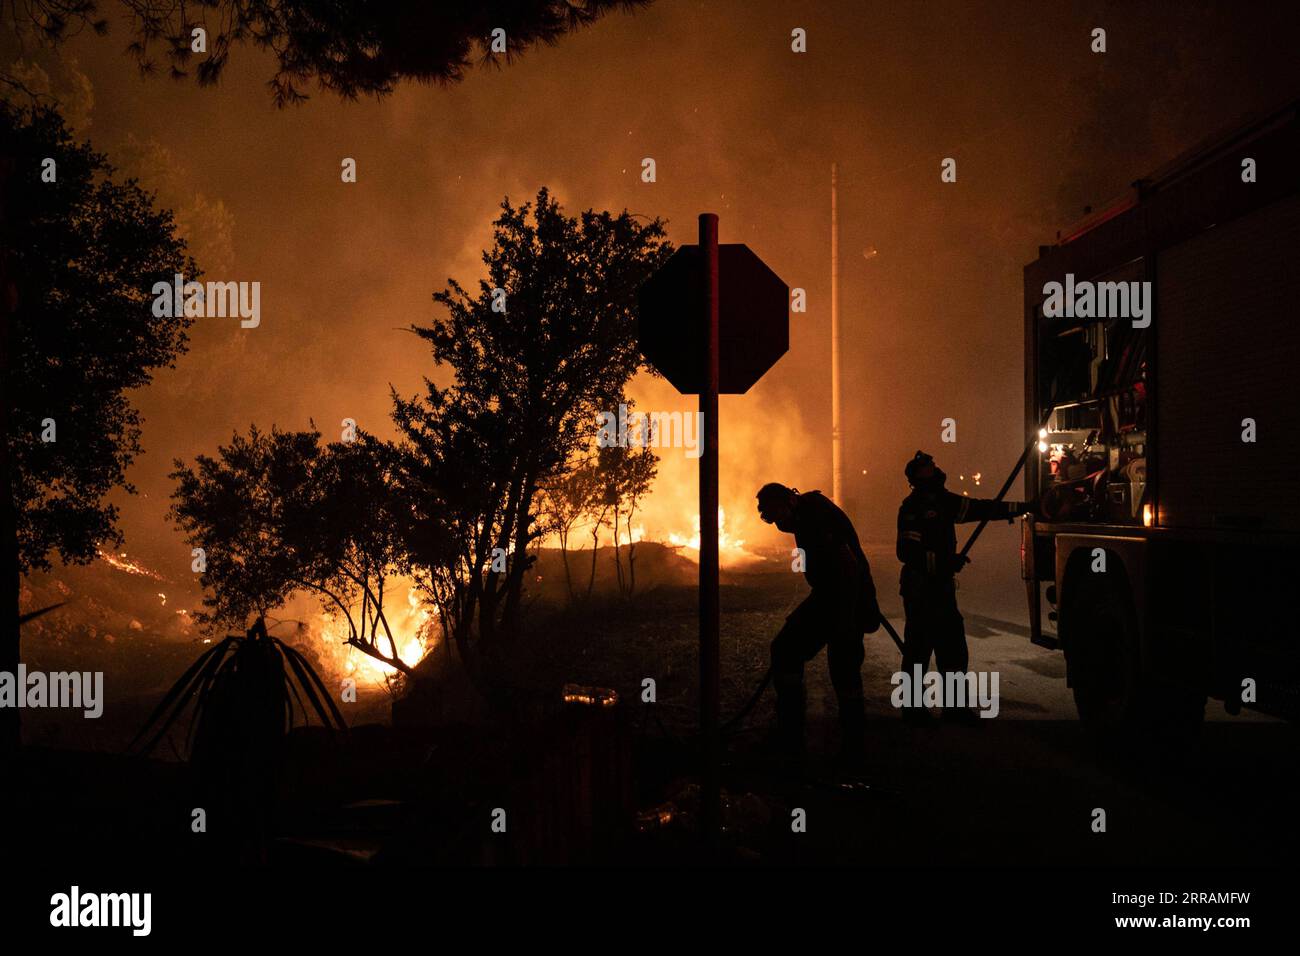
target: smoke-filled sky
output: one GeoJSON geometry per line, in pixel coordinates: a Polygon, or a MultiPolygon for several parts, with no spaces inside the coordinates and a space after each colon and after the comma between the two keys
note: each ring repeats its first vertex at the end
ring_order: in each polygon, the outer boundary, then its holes
{"type": "MultiPolygon", "coordinates": [[[[409,395],[434,371],[424,344],[400,328],[435,315],[431,294],[453,276],[473,288],[501,197],[520,202],[547,184],[571,213],[591,206],[664,217],[675,244],[694,242],[699,211],[718,212],[722,242],[746,242],[791,286],[808,290],[808,312],[792,317],[791,351],[748,396],[722,398],[722,499],[732,533],[755,543],[778,540],[753,514],[753,493],[767,479],[830,492],[830,359],[829,168],[839,162],[847,498],[866,537],[888,537],[904,488],[902,465],[917,447],[935,452],[958,491],[976,470],[991,495],[1022,447],[1022,268],[1070,222],[1208,134],[1300,92],[1289,7],[1233,3],[906,3],[659,0],[633,15],[616,14],[504,68],[477,69],[452,88],[403,85],[389,98],[348,103],[318,92],[305,105],[277,110],[266,88],[274,61],[250,47],[237,48],[218,87],[139,77],[124,49],[128,26],[115,20],[109,37],[78,36],[54,56],[35,56],[85,137],[174,208],[208,279],[262,282],[262,325],[245,331],[235,319],[198,319],[188,355],[139,395],[146,451],[129,474],[141,495],[122,501],[126,549],[164,564],[189,564],[188,551],[165,522],[172,459],[211,451],[253,423],[298,430],[313,421],[332,439],[344,417],[387,436],[390,384],[409,395]],[[939,445],[940,420],[957,419],[958,443],[939,445]],[[340,182],[342,158],[357,159],[358,183],[340,182]],[[940,182],[940,162],[957,159],[957,183],[940,182]],[[807,54],[791,52],[791,29],[807,31],[807,54]],[[657,183],[640,181],[644,157],[656,159],[657,183]],[[1108,31],[1105,54],[1089,49],[1095,27],[1108,31]]],[[[689,530],[696,489],[695,461],[668,449],[644,522],[650,538],[689,530]]],[[[632,389],[643,411],[695,407],[662,381],[644,377],[632,389]]],[[[6,63],[21,55],[6,37],[6,63]]]]}

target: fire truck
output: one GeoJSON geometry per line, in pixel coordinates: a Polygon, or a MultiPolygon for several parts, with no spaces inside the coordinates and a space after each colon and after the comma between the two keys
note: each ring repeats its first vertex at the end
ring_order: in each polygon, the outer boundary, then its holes
{"type": "Polygon", "coordinates": [[[1048,246],[1024,269],[1026,434],[1033,437],[1025,468],[1026,499],[1037,504],[1022,520],[1021,557],[1033,643],[1062,651],[1080,719],[1095,731],[1120,733],[1141,728],[1184,731],[1200,726],[1208,697],[1222,700],[1229,714],[1246,707],[1293,719],[1300,710],[1300,491],[1298,487],[1300,426],[1300,102],[1293,102],[1194,149],[1132,186],[1130,192],[1048,246]],[[1060,290],[1096,290],[1076,308],[1062,308],[1060,290]],[[1144,290],[1143,317],[1132,306],[1144,290]]]}

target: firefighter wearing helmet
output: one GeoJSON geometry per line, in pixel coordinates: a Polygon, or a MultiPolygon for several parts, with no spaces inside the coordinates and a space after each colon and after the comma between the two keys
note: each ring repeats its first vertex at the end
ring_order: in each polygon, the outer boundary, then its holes
{"type": "MultiPolygon", "coordinates": [[[[957,551],[955,523],[999,519],[1009,520],[1026,510],[1024,503],[970,498],[945,489],[946,474],[936,466],[932,457],[919,450],[905,467],[905,475],[913,490],[903,501],[898,514],[897,558],[903,563],[900,586],[906,616],[903,671],[911,677],[917,664],[924,674],[933,653],[937,670],[942,674],[968,671],[968,656],[963,619],[957,607],[955,576],[969,560],[957,551]]],[[[945,700],[944,717],[966,722],[975,717],[974,712],[952,700],[945,700]]],[[[922,707],[903,707],[904,720],[921,723],[929,721],[929,713],[922,707]]]]}
{"type": "Polygon", "coordinates": [[[773,682],[777,693],[776,709],[777,727],[770,741],[787,756],[801,756],[804,745],[805,692],[803,679],[804,665],[826,647],[828,666],[837,701],[842,734],[841,759],[851,764],[863,760],[865,720],[861,670],[864,657],[863,634],[876,631],[881,619],[869,565],[849,517],[818,490],[806,492],[771,482],[758,491],[758,508],[761,519],[794,536],[802,555],[803,571],[812,592],[788,617],[770,647],[773,682]]]}

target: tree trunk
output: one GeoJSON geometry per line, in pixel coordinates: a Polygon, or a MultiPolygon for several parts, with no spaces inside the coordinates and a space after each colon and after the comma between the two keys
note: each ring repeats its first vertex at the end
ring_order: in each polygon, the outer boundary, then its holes
{"type": "Polygon", "coordinates": [[[598,544],[598,535],[600,524],[598,519],[592,530],[593,544],[593,548],[589,580],[586,592],[586,597],[590,599],[594,585],[594,581],[596,573],[598,544]]]}
{"type": "Polygon", "coordinates": [[[613,522],[614,561],[616,566],[616,581],[619,592],[624,593],[625,585],[620,553],[620,512],[617,503],[614,505],[613,522]]]}
{"type": "Polygon", "coordinates": [[[523,489],[523,478],[516,469],[509,481],[506,503],[501,513],[499,532],[493,519],[484,521],[484,529],[491,539],[491,544],[486,554],[480,554],[480,563],[472,572],[475,576],[484,575],[479,604],[479,643],[486,648],[502,633],[499,624],[505,623],[509,610],[508,596],[514,569],[508,564],[503,580],[491,567],[494,550],[498,548],[508,552],[515,535],[515,527],[523,489]],[[498,618],[498,611],[505,612],[498,618]]]}
{"type": "MultiPolygon", "coordinates": [[[[17,532],[17,509],[13,491],[13,462],[9,451],[11,410],[13,406],[10,371],[13,343],[11,328],[17,303],[17,290],[6,251],[0,246],[0,672],[10,672],[16,681],[20,652],[19,632],[21,571],[17,532]]],[[[20,742],[20,711],[16,708],[1,708],[0,713],[0,753],[13,753],[20,742]]],[[[14,227],[4,202],[13,168],[13,158],[0,155],[0,231],[10,234],[14,227]]]]}
{"type": "Polygon", "coordinates": [[[631,505],[627,513],[627,527],[629,548],[628,559],[628,585],[627,594],[629,598],[634,595],[635,583],[635,572],[634,568],[635,560],[635,543],[633,539],[633,531],[632,526],[634,510],[634,505],[631,505]]]}
{"type": "Polygon", "coordinates": [[[567,550],[568,528],[559,531],[560,545],[562,564],[565,577],[566,589],[569,599],[571,605],[576,598],[573,588],[571,572],[567,554],[567,550]]]}
{"type": "Polygon", "coordinates": [[[496,588],[490,569],[484,573],[488,580],[481,589],[478,601],[479,612],[478,616],[479,628],[477,643],[482,649],[490,646],[496,634],[497,608],[499,604],[499,592],[496,588]]]}
{"type": "Polygon", "coordinates": [[[468,669],[471,663],[471,651],[469,636],[474,614],[474,608],[467,602],[467,606],[454,624],[453,631],[453,639],[462,663],[468,669]]]}
{"type": "MultiPolygon", "coordinates": [[[[20,645],[19,632],[21,573],[19,564],[16,519],[7,461],[0,468],[4,473],[0,480],[0,549],[0,616],[0,672],[11,673],[16,681],[20,657],[20,645]]],[[[0,708],[0,754],[12,753],[18,748],[20,741],[20,711],[15,707],[0,708]]],[[[16,692],[24,693],[26,689],[19,687],[16,692]]]]}
{"type": "Polygon", "coordinates": [[[467,582],[456,584],[459,593],[455,599],[459,612],[454,624],[454,637],[461,659],[467,670],[471,669],[473,663],[471,659],[473,651],[471,646],[470,635],[478,607],[480,592],[480,579],[477,572],[474,572],[467,582]]]}
{"type": "Polygon", "coordinates": [[[513,532],[514,554],[516,559],[508,569],[507,586],[502,616],[502,630],[507,640],[517,636],[520,622],[524,579],[529,563],[527,556],[527,547],[529,540],[529,531],[532,521],[532,505],[535,494],[535,483],[531,474],[524,474],[516,511],[513,532]]]}

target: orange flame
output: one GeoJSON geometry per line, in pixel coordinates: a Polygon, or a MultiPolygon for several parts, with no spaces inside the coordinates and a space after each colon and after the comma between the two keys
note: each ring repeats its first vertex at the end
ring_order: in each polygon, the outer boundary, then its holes
{"type": "Polygon", "coordinates": [[[99,558],[112,567],[130,574],[144,576],[156,580],[164,580],[161,575],[146,568],[137,562],[128,559],[125,552],[115,555],[97,549],[96,553],[99,558]]]}
{"type": "MultiPolygon", "coordinates": [[[[724,507],[718,506],[718,536],[720,560],[737,559],[755,556],[744,549],[744,540],[732,536],[726,529],[726,520],[724,507]]],[[[700,518],[698,513],[692,516],[693,532],[689,537],[675,533],[668,534],[669,543],[695,553],[687,555],[698,562],[701,541],[700,518]]]]}
{"type": "MultiPolygon", "coordinates": [[[[342,614],[322,611],[319,617],[320,638],[325,660],[338,676],[355,678],[359,684],[383,686],[388,678],[400,673],[397,668],[366,653],[347,643],[350,633],[348,621],[342,614]]],[[[432,649],[436,641],[431,624],[437,610],[424,604],[414,586],[404,581],[408,586],[405,607],[398,606],[386,612],[398,659],[412,668],[432,649]]],[[[381,631],[377,642],[381,651],[390,652],[387,636],[381,631]]],[[[351,608],[352,617],[358,616],[359,609],[351,608]]]]}

